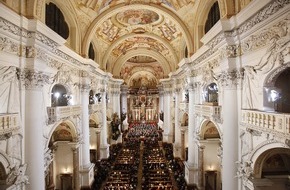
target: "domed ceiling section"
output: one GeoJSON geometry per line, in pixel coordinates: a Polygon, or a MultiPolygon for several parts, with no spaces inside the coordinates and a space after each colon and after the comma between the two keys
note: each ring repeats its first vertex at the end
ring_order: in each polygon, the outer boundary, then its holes
{"type": "Polygon", "coordinates": [[[169,73],[175,71],[178,67],[178,63],[185,57],[186,47],[191,53],[193,48],[192,43],[191,36],[186,26],[179,16],[177,11],[181,9],[186,5],[193,5],[193,1],[183,0],[179,1],[173,0],[169,1],[163,0],[146,0],[142,1],[130,0],[106,0],[101,3],[98,1],[98,10],[99,14],[94,20],[89,28],[89,31],[94,31],[92,34],[88,32],[85,38],[91,39],[97,49],[98,53],[96,61],[100,64],[100,68],[108,72],[112,73],[114,77],[123,79],[130,86],[138,86],[142,78],[143,83],[150,86],[158,84],[159,79],[167,77],[169,73]]]}
{"type": "Polygon", "coordinates": [[[127,60],[125,64],[123,64],[120,72],[120,76],[128,86],[135,88],[138,88],[142,86],[145,86],[149,88],[155,88],[158,83],[159,79],[165,78],[164,73],[164,72],[160,64],[153,58],[146,56],[135,56],[127,60]]]}

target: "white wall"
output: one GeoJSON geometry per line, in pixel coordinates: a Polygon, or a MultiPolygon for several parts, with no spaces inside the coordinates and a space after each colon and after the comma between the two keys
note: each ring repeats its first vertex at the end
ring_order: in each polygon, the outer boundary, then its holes
{"type": "Polygon", "coordinates": [[[60,180],[60,174],[67,173],[73,173],[73,153],[71,147],[68,143],[69,142],[58,142],[57,145],[57,150],[55,153],[55,157],[54,161],[57,167],[54,168],[56,176],[55,181],[56,188],[60,189],[61,185],[60,180]]]}

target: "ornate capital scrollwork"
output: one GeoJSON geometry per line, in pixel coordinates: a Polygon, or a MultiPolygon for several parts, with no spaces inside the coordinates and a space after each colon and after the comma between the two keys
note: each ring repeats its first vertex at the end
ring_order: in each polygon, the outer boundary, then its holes
{"type": "Polygon", "coordinates": [[[89,84],[80,84],[79,87],[82,93],[83,92],[89,92],[91,88],[89,84]]]}
{"type": "Polygon", "coordinates": [[[18,73],[17,73],[20,80],[22,81],[25,88],[28,89],[33,90],[31,89],[38,90],[42,89],[45,84],[51,84],[52,82],[52,77],[47,74],[42,72],[38,72],[34,70],[24,69],[26,70],[18,71],[18,73]]]}
{"type": "Polygon", "coordinates": [[[164,90],[163,93],[163,95],[169,95],[173,92],[170,90],[164,90]]]}
{"type": "Polygon", "coordinates": [[[20,45],[18,43],[14,42],[9,39],[4,37],[0,37],[0,51],[8,52],[9,53],[19,55],[21,54],[20,45]]]}
{"type": "Polygon", "coordinates": [[[243,78],[243,71],[241,70],[234,70],[229,72],[223,71],[219,76],[218,74],[217,78],[221,86],[229,88],[236,88],[238,84],[240,86],[243,78]]]}

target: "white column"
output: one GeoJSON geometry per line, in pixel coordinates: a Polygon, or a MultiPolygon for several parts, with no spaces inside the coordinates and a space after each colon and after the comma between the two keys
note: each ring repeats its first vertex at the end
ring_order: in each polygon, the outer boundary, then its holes
{"type": "Polygon", "coordinates": [[[119,128],[120,134],[120,135],[117,140],[117,143],[122,143],[122,139],[123,139],[122,135],[121,124],[121,110],[120,103],[121,105],[120,98],[120,93],[121,95],[120,91],[116,91],[115,94],[115,101],[116,111],[119,117],[120,124],[118,128],[119,128]]]}
{"type": "Polygon", "coordinates": [[[181,132],[181,152],[182,150],[181,155],[181,159],[184,160],[185,160],[185,135],[186,129],[183,127],[182,126],[180,130],[181,132]]]}
{"type": "Polygon", "coordinates": [[[117,113],[120,118],[120,92],[116,91],[114,91],[110,94],[112,94],[112,101],[113,109],[113,113],[117,113]]]}
{"type": "MultiPolygon", "coordinates": [[[[121,88],[121,107],[122,113],[126,113],[128,113],[127,102],[127,97],[128,87],[126,85],[122,85],[121,88]]],[[[128,115],[129,114],[127,114],[126,118],[128,115]]]]}
{"type": "Polygon", "coordinates": [[[188,105],[189,109],[188,113],[188,159],[186,163],[185,164],[185,179],[188,185],[197,185],[198,181],[198,153],[197,138],[195,132],[195,122],[194,117],[195,119],[194,108],[195,103],[194,90],[192,84],[191,84],[188,89],[189,95],[189,101],[188,105]]]}
{"type": "Polygon", "coordinates": [[[182,155],[181,142],[181,135],[179,119],[179,112],[180,96],[180,89],[177,89],[175,92],[175,134],[174,151],[174,157],[179,157],[180,159],[182,155]]]}
{"type": "Polygon", "coordinates": [[[88,108],[89,102],[89,85],[85,84],[82,84],[81,89],[82,113],[82,128],[83,138],[83,142],[81,146],[82,153],[81,156],[82,160],[81,158],[82,167],[84,168],[88,168],[91,165],[90,160],[90,153],[89,146],[90,148],[89,137],[89,112],[88,108]]]}
{"type": "Polygon", "coordinates": [[[163,112],[164,110],[164,103],[163,105],[164,99],[163,101],[164,97],[164,93],[161,91],[159,91],[159,113],[163,112]]]}
{"type": "Polygon", "coordinates": [[[102,125],[101,137],[100,154],[100,159],[105,159],[109,157],[109,147],[107,141],[108,132],[107,131],[107,118],[106,109],[107,111],[106,104],[106,88],[103,88],[101,94],[102,98],[101,102],[102,110],[102,125]]]}
{"type": "Polygon", "coordinates": [[[94,163],[93,165],[90,161],[90,140],[89,133],[90,135],[89,120],[89,99],[90,81],[85,81],[88,79],[84,78],[83,79],[83,84],[81,84],[81,88],[82,116],[82,127],[83,141],[81,145],[81,162],[80,160],[81,168],[80,172],[81,174],[81,186],[84,187],[90,186],[91,181],[93,181],[93,176],[90,175],[90,173],[93,173],[94,163]]]}
{"type": "Polygon", "coordinates": [[[205,147],[204,145],[200,145],[199,148],[199,180],[198,185],[199,189],[203,189],[204,187],[204,151],[205,147]]]}
{"type": "Polygon", "coordinates": [[[96,131],[96,136],[97,140],[96,138],[97,146],[97,155],[96,156],[97,160],[100,160],[100,146],[101,142],[100,139],[101,141],[100,136],[101,131],[98,129],[96,131]]]}
{"type": "Polygon", "coordinates": [[[79,144],[77,143],[71,143],[72,148],[71,146],[71,148],[73,153],[73,186],[74,188],[72,189],[78,190],[80,189],[79,176],[79,171],[80,173],[79,168],[79,144]]]}
{"type": "Polygon", "coordinates": [[[38,73],[34,71],[27,71],[23,71],[22,80],[24,81],[26,89],[25,94],[25,112],[24,143],[25,161],[27,164],[27,172],[29,179],[29,183],[26,187],[26,190],[44,190],[45,188],[44,160],[43,127],[45,126],[45,110],[43,101],[44,95],[42,90],[44,79],[49,76],[46,76],[41,73],[38,73]]]}
{"type": "Polygon", "coordinates": [[[127,85],[122,85],[121,88],[121,111],[122,115],[124,113],[126,113],[126,117],[122,124],[122,128],[123,130],[127,130],[129,125],[128,123],[128,119],[129,115],[128,114],[128,110],[127,95],[128,89],[127,85]]]}
{"type": "Polygon", "coordinates": [[[163,137],[163,141],[166,142],[172,143],[172,138],[171,123],[170,106],[170,102],[171,92],[169,91],[167,91],[163,93],[164,107],[164,123],[163,130],[164,128],[163,137]]]}
{"type": "Polygon", "coordinates": [[[228,73],[228,79],[224,85],[223,92],[223,103],[222,107],[223,115],[223,140],[222,145],[223,143],[222,166],[222,181],[223,189],[238,189],[238,178],[236,177],[237,173],[237,166],[236,161],[238,161],[238,115],[237,92],[237,87],[234,82],[232,77],[232,73],[228,73]]]}
{"type": "Polygon", "coordinates": [[[194,157],[195,150],[195,146],[193,142],[194,142],[195,132],[194,112],[194,91],[192,87],[188,90],[189,92],[189,101],[188,105],[189,109],[188,114],[188,150],[188,161],[187,161],[189,165],[194,165],[195,163],[195,155],[194,157]]]}
{"type": "Polygon", "coordinates": [[[115,93],[115,97],[116,101],[115,104],[116,108],[116,112],[117,112],[120,118],[121,118],[121,108],[120,103],[121,105],[120,98],[120,91],[116,92],[115,93]]]}

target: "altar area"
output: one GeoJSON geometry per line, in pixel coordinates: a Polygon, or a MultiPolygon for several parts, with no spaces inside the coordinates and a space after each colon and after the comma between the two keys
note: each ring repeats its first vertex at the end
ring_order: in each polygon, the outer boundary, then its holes
{"type": "Polygon", "coordinates": [[[128,111],[128,123],[158,123],[159,118],[158,114],[159,106],[159,94],[154,90],[149,90],[145,87],[139,89],[131,90],[127,100],[128,104],[127,103],[128,111]]]}

